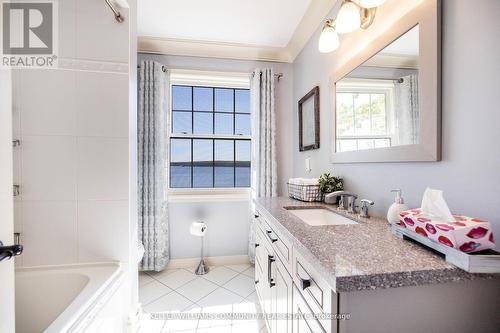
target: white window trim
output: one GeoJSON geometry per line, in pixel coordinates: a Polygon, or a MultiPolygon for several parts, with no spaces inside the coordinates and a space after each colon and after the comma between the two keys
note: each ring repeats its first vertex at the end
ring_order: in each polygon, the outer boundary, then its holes
{"type": "MultiPolygon", "coordinates": [[[[206,86],[220,88],[245,89],[250,89],[250,73],[209,71],[174,69],[170,70],[169,96],[171,96],[172,85],[206,86]]],[[[168,202],[199,202],[222,201],[246,201],[251,199],[251,188],[247,187],[243,188],[170,188],[170,180],[168,181],[168,202]]],[[[173,134],[170,127],[168,134],[168,141],[172,138],[198,138],[196,137],[214,139],[219,138],[236,139],[251,139],[251,136],[233,135],[208,135],[186,134],[173,134]]],[[[172,106],[170,97],[168,114],[169,122],[171,125],[172,106]]]]}

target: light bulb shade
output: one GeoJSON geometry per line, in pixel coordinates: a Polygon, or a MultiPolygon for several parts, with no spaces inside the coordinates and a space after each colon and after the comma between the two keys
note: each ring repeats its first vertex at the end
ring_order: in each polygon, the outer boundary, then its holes
{"type": "Polygon", "coordinates": [[[374,8],[379,6],[383,4],[387,0],[360,0],[360,6],[364,8],[374,8]]]}
{"type": "Polygon", "coordinates": [[[344,2],[341,8],[336,19],[336,29],[339,34],[343,34],[348,33],[355,31],[359,29],[361,24],[360,9],[355,3],[351,2],[344,2]]]}
{"type": "Polygon", "coordinates": [[[319,40],[318,47],[319,52],[324,53],[328,53],[333,51],[337,49],[339,45],[339,37],[337,33],[334,28],[328,25],[326,25],[323,29],[320,36],[319,40]]]}

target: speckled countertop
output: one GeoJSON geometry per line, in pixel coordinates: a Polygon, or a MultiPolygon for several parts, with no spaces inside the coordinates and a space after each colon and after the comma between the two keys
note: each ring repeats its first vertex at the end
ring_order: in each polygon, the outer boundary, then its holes
{"type": "Polygon", "coordinates": [[[392,234],[390,227],[385,219],[373,217],[366,220],[346,214],[341,214],[362,223],[349,225],[310,226],[282,207],[291,206],[324,206],[330,209],[335,207],[316,202],[307,203],[284,197],[276,198],[260,198],[256,200],[257,208],[261,214],[275,226],[278,232],[291,241],[296,251],[312,264],[336,292],[347,292],[372,289],[401,287],[485,278],[500,278],[500,274],[474,274],[468,273],[448,263],[436,253],[418,244],[399,238],[392,234]]]}

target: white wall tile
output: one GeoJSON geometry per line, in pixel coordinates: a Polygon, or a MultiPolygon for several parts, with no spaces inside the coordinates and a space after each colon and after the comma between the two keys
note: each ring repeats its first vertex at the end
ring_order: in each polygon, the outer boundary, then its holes
{"type": "Polygon", "coordinates": [[[76,126],[75,103],[75,81],[76,77],[75,72],[64,70],[24,70],[21,75],[20,103],[22,123],[21,130],[23,135],[74,135],[76,126]]]}
{"type": "Polygon", "coordinates": [[[59,35],[58,42],[58,54],[59,58],[74,58],[76,55],[76,19],[77,15],[76,10],[76,0],[64,0],[62,1],[58,1],[58,25],[59,23],[58,31],[59,35]]]}
{"type": "Polygon", "coordinates": [[[77,58],[83,59],[98,60],[114,62],[128,62],[129,54],[129,47],[128,10],[120,8],[120,12],[125,16],[125,22],[119,23],[115,20],[114,16],[104,1],[98,0],[77,0],[77,17],[76,24],[77,58]]]}
{"type": "Polygon", "coordinates": [[[78,72],[76,84],[78,93],[76,99],[77,121],[77,132],[79,136],[125,137],[128,137],[128,75],[90,72],[78,72]]]}
{"type": "Polygon", "coordinates": [[[78,201],[78,232],[79,262],[90,262],[115,260],[124,261],[128,261],[128,201],[78,201]]]}
{"type": "Polygon", "coordinates": [[[72,201],[24,201],[22,208],[23,230],[23,240],[24,244],[23,261],[24,266],[73,263],[77,260],[77,235],[76,212],[76,202],[72,201]]]}
{"type": "Polygon", "coordinates": [[[76,200],[76,138],[71,137],[53,136],[24,136],[22,139],[22,174],[21,195],[24,200],[76,200]]]}
{"type": "Polygon", "coordinates": [[[128,139],[100,138],[78,138],[78,196],[79,200],[128,200],[128,139]]]}

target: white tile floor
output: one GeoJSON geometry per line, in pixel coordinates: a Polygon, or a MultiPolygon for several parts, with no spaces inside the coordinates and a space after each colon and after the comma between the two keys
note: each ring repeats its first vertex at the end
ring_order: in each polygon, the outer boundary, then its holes
{"type": "Polygon", "coordinates": [[[168,332],[191,333],[205,333],[212,332],[223,333],[227,332],[248,333],[268,333],[265,324],[261,319],[253,318],[237,319],[232,316],[226,316],[214,320],[213,316],[198,318],[202,315],[239,314],[243,313],[258,314],[260,310],[255,292],[254,279],[254,267],[249,264],[210,267],[210,273],[199,277],[193,273],[194,269],[167,269],[158,273],[140,273],[139,280],[139,297],[145,313],[142,320],[140,333],[164,333],[168,332]],[[194,319],[167,319],[161,316],[167,314],[194,314],[194,319]]]}

